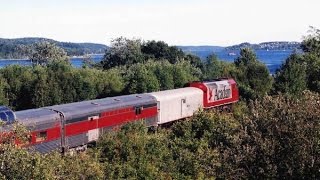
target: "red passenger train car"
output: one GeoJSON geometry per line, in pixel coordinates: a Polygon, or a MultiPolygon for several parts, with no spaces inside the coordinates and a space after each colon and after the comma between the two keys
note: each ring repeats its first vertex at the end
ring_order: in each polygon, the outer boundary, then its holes
{"type": "Polygon", "coordinates": [[[56,150],[64,152],[70,149],[74,149],[78,150],[85,149],[87,144],[95,141],[103,134],[108,131],[111,131],[126,123],[140,120],[145,122],[146,126],[156,126],[188,117],[201,108],[209,108],[231,104],[237,102],[239,98],[236,82],[232,79],[218,80],[202,82],[193,82],[189,84],[190,87],[151,93],[145,94],[137,94],[99,99],[72,103],[52,106],[34,109],[12,112],[8,107],[0,106],[0,118],[7,123],[0,127],[0,133],[10,132],[12,122],[17,121],[27,127],[31,131],[28,147],[40,152],[45,153],[56,150]]]}

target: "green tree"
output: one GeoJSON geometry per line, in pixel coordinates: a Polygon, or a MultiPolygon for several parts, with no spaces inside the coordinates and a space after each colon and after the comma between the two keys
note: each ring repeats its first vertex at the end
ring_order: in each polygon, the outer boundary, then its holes
{"type": "Polygon", "coordinates": [[[142,52],[141,51],[141,41],[139,40],[131,40],[121,37],[113,40],[112,40],[110,48],[106,50],[105,54],[102,61],[101,62],[102,66],[104,69],[108,69],[114,67],[124,65],[131,65],[136,63],[140,63],[144,62],[144,56],[142,52]]]}
{"type": "Polygon", "coordinates": [[[96,88],[98,92],[98,96],[99,98],[104,97],[119,95],[122,95],[124,92],[125,84],[124,79],[119,68],[113,68],[106,71],[94,70],[93,75],[96,79],[96,88]]]}
{"type": "Polygon", "coordinates": [[[50,88],[48,81],[48,74],[46,71],[47,69],[42,67],[36,66],[33,71],[35,78],[35,79],[33,82],[33,93],[29,95],[33,96],[32,97],[32,104],[36,107],[42,107],[51,105],[49,93],[50,93],[50,88]]]}
{"type": "Polygon", "coordinates": [[[149,58],[159,60],[165,59],[169,61],[171,63],[175,63],[179,60],[183,59],[185,55],[184,55],[183,51],[175,46],[170,46],[166,43],[162,41],[156,41],[152,40],[142,44],[141,51],[149,58]]]}
{"type": "Polygon", "coordinates": [[[171,174],[165,170],[167,167],[169,172],[171,170],[166,166],[170,166],[170,153],[166,146],[167,143],[165,134],[158,133],[152,134],[148,134],[147,130],[141,122],[124,125],[118,133],[109,133],[99,141],[98,146],[100,153],[100,161],[104,164],[106,179],[167,179],[171,174]],[[168,163],[169,164],[162,164],[166,158],[168,163]]]}
{"type": "Polygon", "coordinates": [[[235,65],[237,69],[235,73],[235,77],[239,85],[240,95],[244,98],[249,99],[253,99],[261,97],[265,95],[271,90],[272,86],[272,78],[269,71],[265,65],[259,61],[258,62],[256,55],[251,49],[245,48],[240,50],[240,57],[237,58],[234,62],[235,65]]]}
{"type": "Polygon", "coordinates": [[[311,53],[319,57],[320,57],[320,30],[316,28],[311,26],[308,35],[304,37],[304,39],[301,45],[303,51],[307,53],[311,53]]]}
{"type": "Polygon", "coordinates": [[[129,94],[138,93],[150,92],[155,91],[159,91],[160,89],[160,85],[157,78],[154,73],[143,64],[139,64],[141,63],[131,66],[128,70],[127,78],[127,82],[129,82],[127,86],[128,90],[127,90],[129,94]]]}
{"type": "Polygon", "coordinates": [[[205,179],[221,176],[219,170],[220,163],[224,161],[219,161],[219,152],[223,153],[223,150],[228,148],[232,142],[236,137],[236,135],[232,133],[239,125],[237,121],[231,116],[224,114],[216,114],[218,113],[213,111],[211,112],[200,112],[189,120],[174,124],[169,134],[169,146],[172,152],[176,170],[180,177],[180,178],[205,179]]]}
{"type": "Polygon", "coordinates": [[[30,152],[25,149],[19,149],[15,147],[5,145],[7,146],[0,146],[1,153],[0,157],[0,161],[2,165],[0,171],[0,175],[1,179],[66,179],[103,179],[104,175],[102,167],[94,156],[95,155],[80,154],[73,156],[68,155],[64,156],[57,152],[51,153],[46,155],[35,152],[30,152]]]}
{"type": "Polygon", "coordinates": [[[31,51],[29,57],[29,58],[34,65],[45,65],[51,62],[56,61],[68,61],[68,58],[66,52],[61,48],[52,43],[44,41],[42,42],[36,43],[31,46],[31,51]]]}
{"type": "Polygon", "coordinates": [[[217,56],[213,54],[209,55],[206,59],[205,66],[205,79],[212,79],[221,77],[221,69],[217,56]]]}
{"type": "Polygon", "coordinates": [[[198,81],[202,77],[202,73],[200,69],[194,67],[190,62],[186,61],[180,61],[174,65],[173,64],[172,72],[173,70],[174,87],[176,88],[180,88],[184,87],[187,83],[194,81],[198,81]]]}
{"type": "Polygon", "coordinates": [[[154,63],[155,65],[154,72],[157,77],[158,80],[160,84],[160,90],[164,90],[173,89],[174,87],[173,71],[173,67],[172,64],[167,61],[163,61],[160,63],[154,63]]]}
{"type": "Polygon", "coordinates": [[[197,68],[201,69],[203,71],[205,66],[201,59],[200,58],[200,57],[190,54],[187,54],[184,58],[185,61],[189,61],[191,64],[197,68]]]}
{"type": "Polygon", "coordinates": [[[276,92],[289,93],[287,94],[296,95],[301,94],[307,87],[307,82],[306,65],[303,61],[302,56],[301,56],[297,54],[292,54],[278,70],[276,71],[275,76],[275,80],[274,87],[276,92]]]}
{"type": "Polygon", "coordinates": [[[2,76],[1,74],[0,77],[0,105],[5,105],[7,106],[9,102],[9,100],[6,96],[6,90],[8,87],[8,85],[6,81],[2,76]]]}
{"type": "Polygon", "coordinates": [[[17,110],[29,108],[33,108],[31,101],[31,96],[26,96],[26,94],[32,94],[33,89],[32,89],[34,78],[35,78],[32,72],[32,68],[30,67],[25,67],[17,65],[12,65],[14,66],[9,66],[0,70],[0,72],[5,80],[6,85],[4,91],[6,92],[3,94],[8,100],[8,104],[12,109],[17,110]]]}
{"type": "Polygon", "coordinates": [[[282,95],[272,97],[268,96],[250,103],[248,110],[250,111],[237,118],[240,125],[234,132],[237,138],[233,139],[232,145],[221,154],[223,160],[222,165],[223,169],[222,173],[227,175],[225,178],[241,177],[247,179],[277,179],[281,178],[290,179],[294,178],[301,179],[316,179],[320,174],[319,170],[320,164],[319,154],[320,150],[319,138],[320,114],[319,94],[311,93],[307,91],[302,94],[299,100],[294,97],[289,97],[282,95]]]}
{"type": "Polygon", "coordinates": [[[316,92],[320,92],[320,30],[313,27],[312,26],[309,35],[305,37],[301,45],[304,52],[303,58],[306,64],[307,71],[307,83],[308,89],[309,89],[316,92]]]}

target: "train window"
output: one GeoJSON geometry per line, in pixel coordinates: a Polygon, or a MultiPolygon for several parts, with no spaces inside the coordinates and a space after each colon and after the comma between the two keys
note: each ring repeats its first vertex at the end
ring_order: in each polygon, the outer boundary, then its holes
{"type": "Polygon", "coordinates": [[[92,121],[91,120],[99,119],[99,115],[96,115],[88,117],[88,120],[92,121]]]}
{"type": "Polygon", "coordinates": [[[15,119],[15,117],[12,111],[7,111],[5,112],[8,118],[8,122],[12,123],[15,119]]]}
{"type": "Polygon", "coordinates": [[[38,142],[45,141],[47,138],[47,131],[40,131],[42,132],[38,132],[36,136],[36,142],[38,142]]]}
{"type": "Polygon", "coordinates": [[[0,113],[0,120],[4,121],[5,123],[7,121],[7,117],[6,114],[2,113],[0,113]]]}
{"type": "Polygon", "coordinates": [[[0,106],[0,120],[1,120],[7,123],[8,124],[9,124],[15,121],[15,116],[12,110],[5,106],[0,106]]]}
{"type": "Polygon", "coordinates": [[[142,113],[143,108],[141,107],[136,107],[135,110],[135,114],[138,115],[142,113]]]}

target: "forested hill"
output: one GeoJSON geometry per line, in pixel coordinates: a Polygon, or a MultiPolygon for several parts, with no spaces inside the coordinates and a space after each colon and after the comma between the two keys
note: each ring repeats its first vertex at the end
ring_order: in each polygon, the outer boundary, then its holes
{"type": "Polygon", "coordinates": [[[226,46],[226,50],[239,50],[243,48],[248,48],[256,50],[292,50],[299,49],[301,44],[300,42],[278,41],[274,41],[276,42],[265,42],[257,44],[251,44],[247,42],[227,47],[226,46]]]}
{"type": "Polygon", "coordinates": [[[56,44],[58,46],[62,48],[67,52],[68,56],[80,56],[86,54],[99,54],[104,53],[107,46],[102,44],[88,43],[81,43],[61,42],[50,39],[44,38],[24,38],[10,39],[6,39],[0,38],[0,59],[15,59],[26,58],[28,54],[28,50],[30,45],[38,42],[45,41],[52,42],[56,44]]]}

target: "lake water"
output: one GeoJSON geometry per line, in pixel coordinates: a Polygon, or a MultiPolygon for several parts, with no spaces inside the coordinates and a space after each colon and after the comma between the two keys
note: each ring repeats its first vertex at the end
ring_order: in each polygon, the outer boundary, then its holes
{"type": "MultiPolygon", "coordinates": [[[[274,73],[276,69],[280,67],[281,65],[285,60],[292,52],[293,51],[274,51],[259,50],[255,51],[257,56],[259,60],[266,64],[271,73],[274,73]]],[[[191,52],[187,52],[187,53],[191,53],[198,56],[202,59],[204,59],[209,55],[213,53],[217,55],[218,58],[225,61],[232,62],[239,56],[239,51],[222,51],[218,52],[206,51],[195,51],[191,52]]],[[[1,60],[0,58],[0,67],[4,67],[10,65],[17,64],[26,66],[31,65],[31,64],[30,60],[1,60]]],[[[78,68],[82,67],[83,63],[83,59],[78,57],[75,57],[70,59],[73,66],[78,68]]],[[[103,56],[104,55],[95,55],[91,57],[94,62],[100,62],[103,56]]]]}
{"type": "MultiPolygon", "coordinates": [[[[255,52],[257,56],[258,59],[266,65],[272,74],[276,71],[276,69],[280,67],[281,65],[285,60],[287,58],[292,54],[292,51],[274,51],[260,50],[256,50],[255,52]]],[[[191,53],[198,56],[202,59],[204,59],[209,55],[213,53],[217,55],[218,59],[230,62],[233,62],[240,55],[240,51],[221,51],[217,52],[203,51],[198,51],[196,52],[189,52],[191,53]]]]}
{"type": "MultiPolygon", "coordinates": [[[[28,66],[32,65],[31,61],[26,59],[21,59],[17,60],[13,59],[0,59],[0,68],[2,68],[9,65],[16,65],[16,64],[24,66],[28,66]]],[[[70,58],[71,63],[74,67],[81,68],[83,64],[83,58],[79,57],[74,57],[70,58]]],[[[95,62],[100,62],[103,57],[103,55],[94,55],[90,58],[95,62]]]]}

